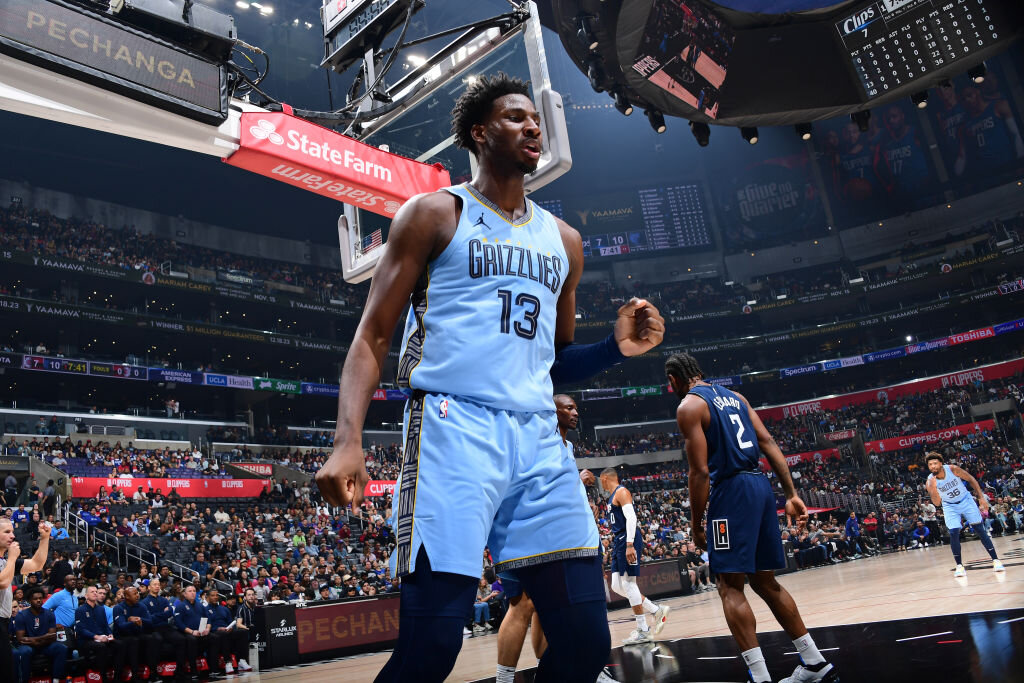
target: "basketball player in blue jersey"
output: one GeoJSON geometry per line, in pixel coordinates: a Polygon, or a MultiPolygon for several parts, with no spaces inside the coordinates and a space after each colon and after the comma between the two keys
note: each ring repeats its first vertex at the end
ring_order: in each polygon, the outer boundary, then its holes
{"type": "MultiPolygon", "coordinates": [[[[532,601],[514,575],[506,573],[500,577],[503,590],[509,601],[509,608],[501,622],[498,634],[496,683],[513,683],[516,669],[528,628],[531,634],[531,643],[536,657],[540,659],[547,647],[547,641],[532,601]]],[[[567,437],[568,432],[578,427],[578,410],[574,400],[566,394],[558,394],[554,396],[558,430],[568,458],[574,459],[574,445],[567,437]]],[[[580,471],[581,491],[585,502],[590,505],[584,487],[595,484],[595,476],[587,469],[580,471]]],[[[606,669],[599,674],[596,683],[614,683],[614,679],[609,676],[606,669]]]]}
{"type": "Polygon", "coordinates": [[[765,456],[783,488],[786,513],[806,524],[807,512],[804,502],[797,496],[785,457],[757,415],[742,396],[727,389],[707,383],[696,359],[686,353],[672,355],[666,363],[666,373],[675,394],[683,398],[677,409],[677,420],[689,460],[689,487],[693,536],[698,547],[708,549],[710,570],[715,575],[727,623],[739,647],[753,683],[772,682],[756,637],[756,619],[743,591],[746,580],[764,601],[793,642],[802,662],[791,675],[779,683],[839,682],[837,670],[822,657],[806,628],[792,596],[776,581],[773,570],[785,566],[774,493],[769,479],[760,471],[760,457],[765,456]]]}
{"type": "Polygon", "coordinates": [[[581,494],[579,474],[560,439],[552,397],[553,382],[577,382],[660,344],[665,322],[649,303],[634,299],[619,309],[613,335],[593,345],[573,345],[576,288],[584,266],[580,233],[525,198],[523,176],[536,170],[542,149],[540,119],[524,82],[503,75],[476,78],[455,104],[452,129],[457,144],[475,154],[479,166],[472,182],[412,198],[396,215],[343,369],[334,450],[315,480],[330,504],[360,506],[367,476],[360,438],[365,416],[400,315],[408,311],[396,381],[409,395],[404,417],[405,447],[391,518],[397,545],[391,557],[393,575],[402,577],[399,642],[376,681],[441,682],[447,677],[461,648],[463,623],[472,609],[485,544],[492,550],[497,573],[513,572],[533,601],[549,644],[539,663],[536,680],[593,682],[605,664],[610,645],[597,525],[581,494]]]}
{"type": "Polygon", "coordinates": [[[841,197],[847,200],[864,201],[878,196],[878,184],[873,165],[875,152],[870,145],[867,133],[862,133],[857,124],[851,122],[845,125],[842,131],[842,146],[838,154],[837,165],[838,185],[837,189],[841,197]]]}
{"type": "Polygon", "coordinates": [[[1024,143],[1007,100],[986,100],[979,88],[969,85],[961,90],[960,95],[966,115],[959,131],[960,149],[954,168],[956,175],[985,173],[1012,160],[1024,157],[1024,143]]]}
{"type": "Polygon", "coordinates": [[[989,502],[976,479],[971,475],[956,465],[945,465],[941,454],[929,451],[926,455],[926,463],[930,473],[927,480],[926,487],[932,501],[937,507],[941,505],[946,526],[950,533],[950,545],[956,564],[954,577],[964,577],[966,573],[962,563],[961,554],[960,532],[962,527],[962,518],[966,520],[978,535],[993,561],[993,571],[1001,572],[1006,570],[998,557],[990,536],[983,522],[981,510],[989,508],[989,502]],[[972,498],[967,485],[973,489],[977,498],[977,502],[972,498]]]}
{"type": "Polygon", "coordinates": [[[671,607],[666,604],[659,605],[642,595],[636,582],[639,566],[639,559],[643,551],[642,531],[638,532],[637,518],[630,491],[620,483],[618,472],[613,468],[606,468],[601,472],[600,479],[602,489],[609,494],[609,506],[612,536],[611,589],[629,600],[638,627],[623,641],[623,645],[650,643],[652,639],[646,613],[653,614],[655,635],[662,631],[671,607]]]}
{"type": "Polygon", "coordinates": [[[886,129],[876,151],[874,166],[876,174],[891,197],[906,197],[913,194],[928,182],[929,172],[924,148],[920,141],[915,128],[907,122],[905,112],[900,105],[893,105],[886,111],[884,120],[886,129]]]}
{"type": "Polygon", "coordinates": [[[958,99],[956,89],[950,84],[937,86],[938,103],[934,108],[934,115],[937,121],[939,130],[937,136],[947,167],[953,167],[959,154],[960,144],[960,130],[966,115],[964,110],[958,99]]]}

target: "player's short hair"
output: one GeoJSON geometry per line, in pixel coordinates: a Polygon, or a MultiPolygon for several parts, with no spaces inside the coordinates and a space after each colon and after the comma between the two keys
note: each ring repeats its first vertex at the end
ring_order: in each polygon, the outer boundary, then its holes
{"type": "Polygon", "coordinates": [[[666,362],[665,367],[666,374],[673,376],[685,383],[688,383],[694,379],[704,379],[704,374],[695,358],[686,352],[673,354],[666,362]]]}
{"type": "Polygon", "coordinates": [[[607,467],[601,471],[600,476],[602,477],[607,476],[612,477],[617,480],[619,479],[619,475],[616,469],[612,467],[607,467]]]}
{"type": "Polygon", "coordinates": [[[30,600],[37,594],[45,594],[46,591],[39,585],[33,585],[35,586],[26,587],[24,591],[23,596],[25,600],[30,600]]]}
{"type": "Polygon", "coordinates": [[[482,76],[476,79],[457,100],[453,111],[451,131],[457,146],[477,154],[478,150],[471,132],[473,125],[482,124],[491,111],[494,101],[506,95],[515,94],[529,96],[529,83],[502,72],[493,76],[482,76]]]}
{"type": "Polygon", "coordinates": [[[926,464],[932,460],[937,460],[944,464],[944,458],[940,453],[933,451],[926,453],[926,464]]]}

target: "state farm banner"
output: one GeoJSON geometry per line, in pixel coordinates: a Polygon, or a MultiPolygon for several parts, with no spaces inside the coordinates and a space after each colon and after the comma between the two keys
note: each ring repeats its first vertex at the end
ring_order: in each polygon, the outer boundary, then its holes
{"type": "Polygon", "coordinates": [[[924,393],[952,386],[963,386],[1017,375],[1024,372],[1024,358],[999,363],[986,365],[951,373],[868,390],[796,403],[758,409],[757,413],[764,420],[781,420],[789,417],[834,410],[846,406],[877,402],[885,402],[905,396],[924,393]]]}
{"type": "Polygon", "coordinates": [[[364,490],[364,496],[369,497],[373,497],[382,496],[386,494],[393,494],[395,486],[397,482],[392,480],[370,480],[367,484],[364,490]]]}
{"type": "Polygon", "coordinates": [[[128,497],[141,486],[147,494],[150,488],[165,495],[173,489],[183,498],[231,497],[241,497],[255,498],[271,484],[268,480],[248,479],[214,479],[210,478],[198,479],[131,478],[71,477],[72,498],[91,498],[97,495],[102,485],[108,494],[115,485],[128,497]]]}
{"type": "Polygon", "coordinates": [[[865,449],[868,453],[896,451],[913,447],[919,444],[932,444],[953,439],[979,431],[983,432],[993,430],[995,425],[994,420],[986,420],[933,431],[873,441],[864,442],[865,449]]]}
{"type": "Polygon", "coordinates": [[[273,465],[262,463],[251,463],[237,462],[239,463],[231,463],[240,468],[258,475],[269,477],[273,475],[273,465]]]}
{"type": "Polygon", "coordinates": [[[854,438],[856,434],[856,429],[847,429],[845,430],[838,430],[824,434],[824,437],[830,441],[834,442],[839,441],[849,440],[854,438]]]}
{"type": "Polygon", "coordinates": [[[387,643],[397,639],[399,622],[399,600],[394,598],[384,598],[306,607],[295,610],[295,620],[298,636],[298,651],[299,655],[366,645],[387,643]]]}
{"type": "MultiPolygon", "coordinates": [[[[839,449],[823,449],[819,450],[784,456],[788,466],[792,467],[798,464],[815,461],[822,461],[828,459],[839,459],[839,449]]],[[[771,471],[771,467],[767,458],[761,458],[760,463],[763,471],[771,471]]]]}
{"type": "Polygon", "coordinates": [[[439,165],[429,165],[378,149],[286,113],[262,112],[241,114],[241,136],[239,149],[223,161],[229,164],[388,217],[393,217],[402,204],[416,194],[434,191],[451,184],[448,171],[439,165]]]}

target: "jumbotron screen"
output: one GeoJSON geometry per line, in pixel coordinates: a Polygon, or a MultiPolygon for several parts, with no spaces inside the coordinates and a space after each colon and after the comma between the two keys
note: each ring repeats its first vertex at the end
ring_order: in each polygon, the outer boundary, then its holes
{"type": "Polygon", "coordinates": [[[1010,35],[1001,4],[1006,0],[876,0],[853,11],[835,24],[837,30],[868,100],[885,95],[889,91],[970,56],[1010,35]]]}
{"type": "Polygon", "coordinates": [[[537,201],[538,205],[566,221],[581,232],[584,256],[588,258],[658,251],[668,249],[711,247],[713,243],[703,188],[697,184],[682,184],[645,188],[633,191],[602,193],[594,196],[537,201]]]}

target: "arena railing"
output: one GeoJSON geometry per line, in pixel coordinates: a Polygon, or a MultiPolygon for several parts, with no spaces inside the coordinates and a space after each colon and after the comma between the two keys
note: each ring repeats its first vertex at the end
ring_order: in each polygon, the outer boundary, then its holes
{"type": "MultiPolygon", "coordinates": [[[[167,566],[170,570],[171,575],[181,579],[184,585],[191,584],[196,582],[196,575],[190,568],[171,560],[163,559],[158,564],[162,566],[167,566]]],[[[233,584],[214,578],[211,580],[221,589],[233,594],[234,590],[233,584]]],[[[200,580],[205,580],[205,577],[200,577],[200,580]]]]}

